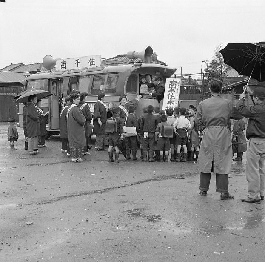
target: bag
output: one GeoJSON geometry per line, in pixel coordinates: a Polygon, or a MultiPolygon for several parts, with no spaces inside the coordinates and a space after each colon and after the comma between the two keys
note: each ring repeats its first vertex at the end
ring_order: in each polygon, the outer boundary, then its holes
{"type": "Polygon", "coordinates": [[[162,137],[167,138],[173,138],[174,129],[173,126],[168,126],[162,125],[162,129],[161,133],[162,137]]]}
{"type": "Polygon", "coordinates": [[[113,133],[117,132],[117,123],[115,119],[107,119],[105,128],[105,132],[108,133],[113,133]]]}
{"type": "Polygon", "coordinates": [[[136,127],[128,127],[124,126],[123,128],[124,134],[124,136],[128,137],[132,136],[136,136],[137,134],[136,127]]]}

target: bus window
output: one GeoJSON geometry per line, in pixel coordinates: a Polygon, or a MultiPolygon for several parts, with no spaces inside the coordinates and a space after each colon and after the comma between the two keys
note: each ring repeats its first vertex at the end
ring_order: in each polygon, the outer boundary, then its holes
{"type": "Polygon", "coordinates": [[[105,79],[105,75],[94,75],[93,78],[93,80],[91,88],[91,94],[93,95],[97,95],[101,92],[104,92],[105,90],[105,85],[104,87],[105,79]]]}
{"type": "Polygon", "coordinates": [[[77,76],[73,76],[71,77],[70,77],[68,85],[69,87],[69,91],[70,93],[75,90],[78,90],[78,81],[79,83],[78,78],[77,76]]]}
{"type": "Polygon", "coordinates": [[[38,79],[40,80],[36,80],[28,81],[27,88],[28,89],[34,88],[35,89],[39,89],[43,90],[48,91],[48,79],[38,79]]]}
{"type": "Polygon", "coordinates": [[[105,93],[116,93],[116,89],[119,76],[118,74],[108,74],[108,75],[105,87],[105,93]]]}
{"type": "Polygon", "coordinates": [[[126,93],[130,93],[135,94],[137,93],[139,83],[138,82],[138,76],[135,74],[131,74],[128,79],[126,86],[126,93]]]}
{"type": "Polygon", "coordinates": [[[82,92],[87,92],[89,95],[91,92],[91,82],[93,78],[92,76],[82,76],[84,77],[80,77],[79,82],[79,90],[82,94],[82,92]]]}

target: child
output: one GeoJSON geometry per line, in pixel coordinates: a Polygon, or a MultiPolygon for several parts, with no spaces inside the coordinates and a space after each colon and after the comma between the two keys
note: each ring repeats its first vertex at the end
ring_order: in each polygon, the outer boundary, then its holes
{"type": "Polygon", "coordinates": [[[109,149],[108,147],[109,162],[114,162],[113,156],[114,150],[115,152],[115,162],[119,164],[119,153],[120,151],[118,147],[120,138],[122,133],[123,133],[123,122],[121,118],[119,117],[120,111],[119,107],[115,107],[111,109],[113,116],[109,113],[108,113],[105,130],[106,134],[108,134],[109,140],[109,149]]]}
{"type": "Polygon", "coordinates": [[[9,119],[8,136],[8,140],[10,143],[10,147],[11,149],[15,149],[14,144],[14,142],[18,140],[18,134],[15,122],[15,119],[11,118],[9,119]]]}
{"type": "Polygon", "coordinates": [[[193,111],[189,111],[190,115],[189,116],[189,120],[191,124],[191,128],[189,133],[190,139],[190,158],[191,162],[193,160],[197,161],[198,159],[199,152],[200,140],[198,131],[198,127],[196,123],[195,122],[194,112],[196,111],[191,110],[193,111]]]}
{"type": "MultiPolygon", "coordinates": [[[[167,117],[166,115],[162,115],[161,118],[161,123],[159,123],[157,127],[157,131],[159,134],[158,143],[157,141],[157,146],[160,152],[160,156],[159,161],[163,158],[164,162],[168,162],[168,158],[170,147],[170,142],[169,137],[165,134],[164,130],[166,126],[170,126],[167,122],[167,117]],[[165,155],[164,160],[163,157],[164,153],[165,155]]],[[[173,135],[173,130],[172,131],[172,137],[173,135]]],[[[171,128],[173,129],[173,127],[171,128]]]]}
{"type": "MultiPolygon", "coordinates": [[[[160,161],[160,151],[157,144],[157,137],[155,137],[154,149],[155,155],[155,159],[156,161],[160,161]]],[[[157,123],[161,123],[161,117],[162,115],[159,107],[154,107],[154,113],[153,115],[157,117],[157,123]]]]}
{"type": "Polygon", "coordinates": [[[140,150],[141,154],[140,158],[143,162],[144,155],[143,150],[143,118],[147,113],[147,107],[146,107],[144,108],[143,109],[143,114],[138,120],[138,127],[137,134],[138,142],[140,145],[140,150]]]}
{"type": "Polygon", "coordinates": [[[147,108],[147,113],[142,119],[143,142],[143,161],[155,162],[154,161],[154,152],[155,134],[158,122],[157,117],[153,115],[153,113],[154,109],[152,105],[149,105],[147,108]]]}
{"type": "MultiPolygon", "coordinates": [[[[129,160],[131,159],[130,154],[132,151],[133,160],[137,160],[136,153],[137,155],[137,134],[133,135],[132,135],[125,137],[126,153],[126,159],[129,160]]],[[[126,127],[135,127],[137,131],[138,129],[138,123],[137,119],[135,115],[135,111],[134,106],[129,106],[129,113],[126,122],[126,127]]]]}
{"type": "Polygon", "coordinates": [[[237,155],[237,157],[232,160],[234,161],[242,161],[243,153],[244,152],[247,150],[247,145],[245,136],[244,132],[245,128],[245,123],[242,116],[242,118],[238,120],[234,120],[234,122],[232,134],[232,142],[233,154],[236,153],[237,155]]]}
{"type": "MultiPolygon", "coordinates": [[[[171,156],[170,161],[173,162],[175,161],[176,154],[175,150],[176,152],[176,136],[174,131],[172,139],[171,137],[170,139],[169,137],[171,150],[171,156]]],[[[176,117],[174,116],[174,112],[173,108],[168,108],[167,110],[166,108],[167,122],[169,126],[173,126],[175,121],[176,121],[176,117]]]]}
{"type": "Polygon", "coordinates": [[[184,108],[180,108],[179,112],[180,114],[179,118],[174,122],[174,128],[176,135],[176,144],[177,148],[176,161],[179,162],[180,160],[180,151],[182,146],[183,148],[184,153],[183,156],[183,162],[186,162],[187,160],[187,138],[188,140],[187,133],[188,129],[192,128],[191,127],[190,121],[185,117],[186,111],[186,109],[184,108]]]}

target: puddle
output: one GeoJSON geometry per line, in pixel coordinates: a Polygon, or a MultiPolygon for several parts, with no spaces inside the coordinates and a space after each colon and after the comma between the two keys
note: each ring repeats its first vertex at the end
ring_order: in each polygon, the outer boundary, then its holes
{"type": "Polygon", "coordinates": [[[126,211],[128,215],[132,218],[145,217],[144,213],[143,215],[144,208],[135,208],[137,209],[128,210],[126,211]]]}
{"type": "Polygon", "coordinates": [[[163,218],[159,215],[147,215],[146,217],[148,222],[150,222],[154,223],[159,221],[163,218]]]}
{"type": "Polygon", "coordinates": [[[161,226],[159,227],[159,231],[161,231],[177,235],[184,235],[192,233],[192,228],[186,226],[181,223],[177,223],[173,221],[167,220],[162,220],[161,222],[161,226]]]}

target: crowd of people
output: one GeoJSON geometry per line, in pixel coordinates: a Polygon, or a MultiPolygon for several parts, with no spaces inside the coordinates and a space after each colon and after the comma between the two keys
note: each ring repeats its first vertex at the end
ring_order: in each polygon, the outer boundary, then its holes
{"type": "Polygon", "coordinates": [[[60,119],[60,132],[62,140],[62,151],[70,155],[73,162],[82,162],[82,155],[87,153],[91,148],[91,138],[92,134],[96,134],[95,150],[102,151],[108,146],[108,150],[109,162],[119,162],[119,157],[121,152],[127,160],[137,160],[137,152],[140,151],[140,160],[149,162],[158,161],[182,161],[193,160],[198,157],[199,149],[199,133],[194,122],[196,108],[191,105],[189,110],[181,108],[162,110],[159,107],[155,108],[151,105],[143,109],[143,115],[137,119],[135,112],[136,108],[135,105],[128,103],[126,96],[120,97],[120,105],[107,108],[104,102],[105,95],[102,93],[98,95],[98,100],[94,106],[93,117],[89,107],[84,101],[87,94],[74,92],[64,100],[66,104],[62,111],[60,119]],[[91,123],[93,119],[93,126],[91,123]]]}
{"type": "MultiPolygon", "coordinates": [[[[91,134],[96,134],[95,150],[104,151],[108,145],[108,156],[109,162],[119,162],[119,158],[122,152],[127,161],[136,161],[139,157],[143,161],[185,162],[189,160],[198,161],[200,172],[200,196],[206,196],[209,188],[212,173],[216,173],[216,191],[220,193],[221,201],[235,198],[228,191],[228,174],[230,173],[233,154],[236,154],[235,161],[242,161],[243,152],[247,152],[246,176],[248,183],[248,197],[242,201],[250,203],[257,203],[264,199],[265,149],[265,87],[258,87],[242,94],[236,108],[239,115],[234,121],[231,133],[231,119],[234,118],[232,102],[221,97],[222,85],[219,81],[212,81],[210,85],[211,97],[201,102],[197,108],[190,104],[189,109],[183,108],[169,108],[165,110],[161,110],[150,105],[143,109],[142,117],[135,117],[136,104],[128,103],[126,96],[120,97],[120,105],[108,108],[104,102],[105,94],[100,92],[92,114],[89,106],[85,101],[87,93],[72,92],[65,100],[65,105],[60,115],[60,133],[62,144],[61,151],[71,157],[72,162],[83,162],[83,155],[88,154],[92,146],[91,134]],[[248,118],[248,124],[246,129],[246,123],[243,117],[248,118]],[[246,138],[248,139],[248,148],[246,138]]],[[[25,138],[25,149],[29,151],[30,156],[38,153],[38,147],[45,147],[45,128],[47,121],[47,114],[43,113],[38,104],[37,95],[29,96],[23,112],[23,125],[25,138]]],[[[14,123],[11,119],[8,131],[8,138],[12,150],[18,137],[14,123]]]]}

